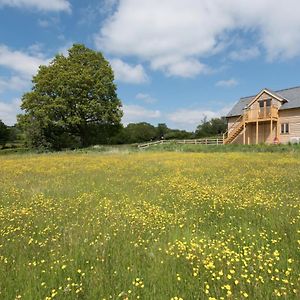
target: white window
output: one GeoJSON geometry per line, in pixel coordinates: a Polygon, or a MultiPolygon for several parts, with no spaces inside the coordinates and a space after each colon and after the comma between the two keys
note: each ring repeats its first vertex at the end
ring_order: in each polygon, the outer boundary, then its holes
{"type": "Polygon", "coordinates": [[[289,123],[282,123],[281,126],[281,134],[289,134],[289,123]]]}

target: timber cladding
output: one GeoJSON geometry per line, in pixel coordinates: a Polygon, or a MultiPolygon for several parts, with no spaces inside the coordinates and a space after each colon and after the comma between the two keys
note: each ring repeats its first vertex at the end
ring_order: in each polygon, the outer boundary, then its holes
{"type": "Polygon", "coordinates": [[[241,98],[227,115],[228,129],[224,136],[224,143],[250,144],[265,143],[273,143],[278,141],[281,143],[296,142],[300,142],[300,87],[297,87],[274,92],[265,88],[255,96],[241,98]]]}
{"type": "Polygon", "coordinates": [[[290,142],[294,138],[300,138],[300,108],[296,108],[298,109],[291,109],[279,111],[279,117],[280,129],[282,124],[286,123],[289,124],[289,132],[290,133],[286,134],[280,132],[280,136],[279,139],[281,143],[286,143],[290,142]]]}

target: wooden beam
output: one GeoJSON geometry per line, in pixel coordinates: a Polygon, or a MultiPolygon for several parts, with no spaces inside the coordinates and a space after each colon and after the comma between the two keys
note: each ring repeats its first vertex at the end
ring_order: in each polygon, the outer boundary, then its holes
{"type": "Polygon", "coordinates": [[[258,144],[258,120],[256,123],[256,144],[258,144]]]}
{"type": "Polygon", "coordinates": [[[245,146],[246,142],[246,125],[244,121],[243,126],[244,126],[243,137],[243,143],[245,146]]]}
{"type": "Polygon", "coordinates": [[[247,140],[247,144],[250,145],[250,135],[252,135],[252,126],[248,124],[248,129],[247,140]]]}
{"type": "Polygon", "coordinates": [[[271,143],[273,143],[273,121],[271,117],[270,128],[270,133],[271,139],[271,143]]]}

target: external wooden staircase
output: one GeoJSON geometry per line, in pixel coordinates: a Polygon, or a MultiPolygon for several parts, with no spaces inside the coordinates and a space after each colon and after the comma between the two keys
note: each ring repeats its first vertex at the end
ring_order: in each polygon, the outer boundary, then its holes
{"type": "Polygon", "coordinates": [[[244,145],[245,143],[245,135],[248,125],[252,123],[256,123],[256,143],[257,145],[259,140],[258,137],[258,122],[262,122],[266,123],[270,122],[271,132],[273,131],[273,122],[277,122],[276,138],[278,135],[278,106],[269,106],[271,107],[255,108],[253,109],[249,108],[245,109],[243,113],[228,130],[224,133],[223,138],[224,144],[229,144],[233,142],[240,135],[238,134],[244,133],[244,145]]]}
{"type": "Polygon", "coordinates": [[[245,128],[245,116],[243,115],[241,115],[229,129],[224,133],[223,138],[224,144],[229,144],[233,142],[237,137],[245,128]]]}

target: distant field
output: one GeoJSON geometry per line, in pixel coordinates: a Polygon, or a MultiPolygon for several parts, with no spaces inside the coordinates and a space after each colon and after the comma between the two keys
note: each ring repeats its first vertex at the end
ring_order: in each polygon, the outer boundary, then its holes
{"type": "MultiPolygon", "coordinates": [[[[146,148],[139,149],[138,146],[140,144],[117,145],[98,145],[87,148],[78,149],[74,150],[68,150],[66,149],[61,152],[82,153],[98,152],[103,153],[115,153],[152,152],[183,152],[204,153],[227,152],[247,152],[270,153],[300,153],[300,144],[287,144],[271,145],[267,144],[251,145],[227,144],[229,145],[211,145],[189,144],[180,144],[173,142],[169,143],[152,145],[146,148]]],[[[26,154],[41,153],[41,150],[36,149],[24,148],[9,148],[5,149],[0,149],[0,156],[4,155],[17,154],[26,154]]]]}
{"type": "Polygon", "coordinates": [[[152,299],[186,300],[191,299],[300,299],[300,158],[298,153],[150,153],[91,153],[29,154],[0,156],[0,299],[152,299]]]}

